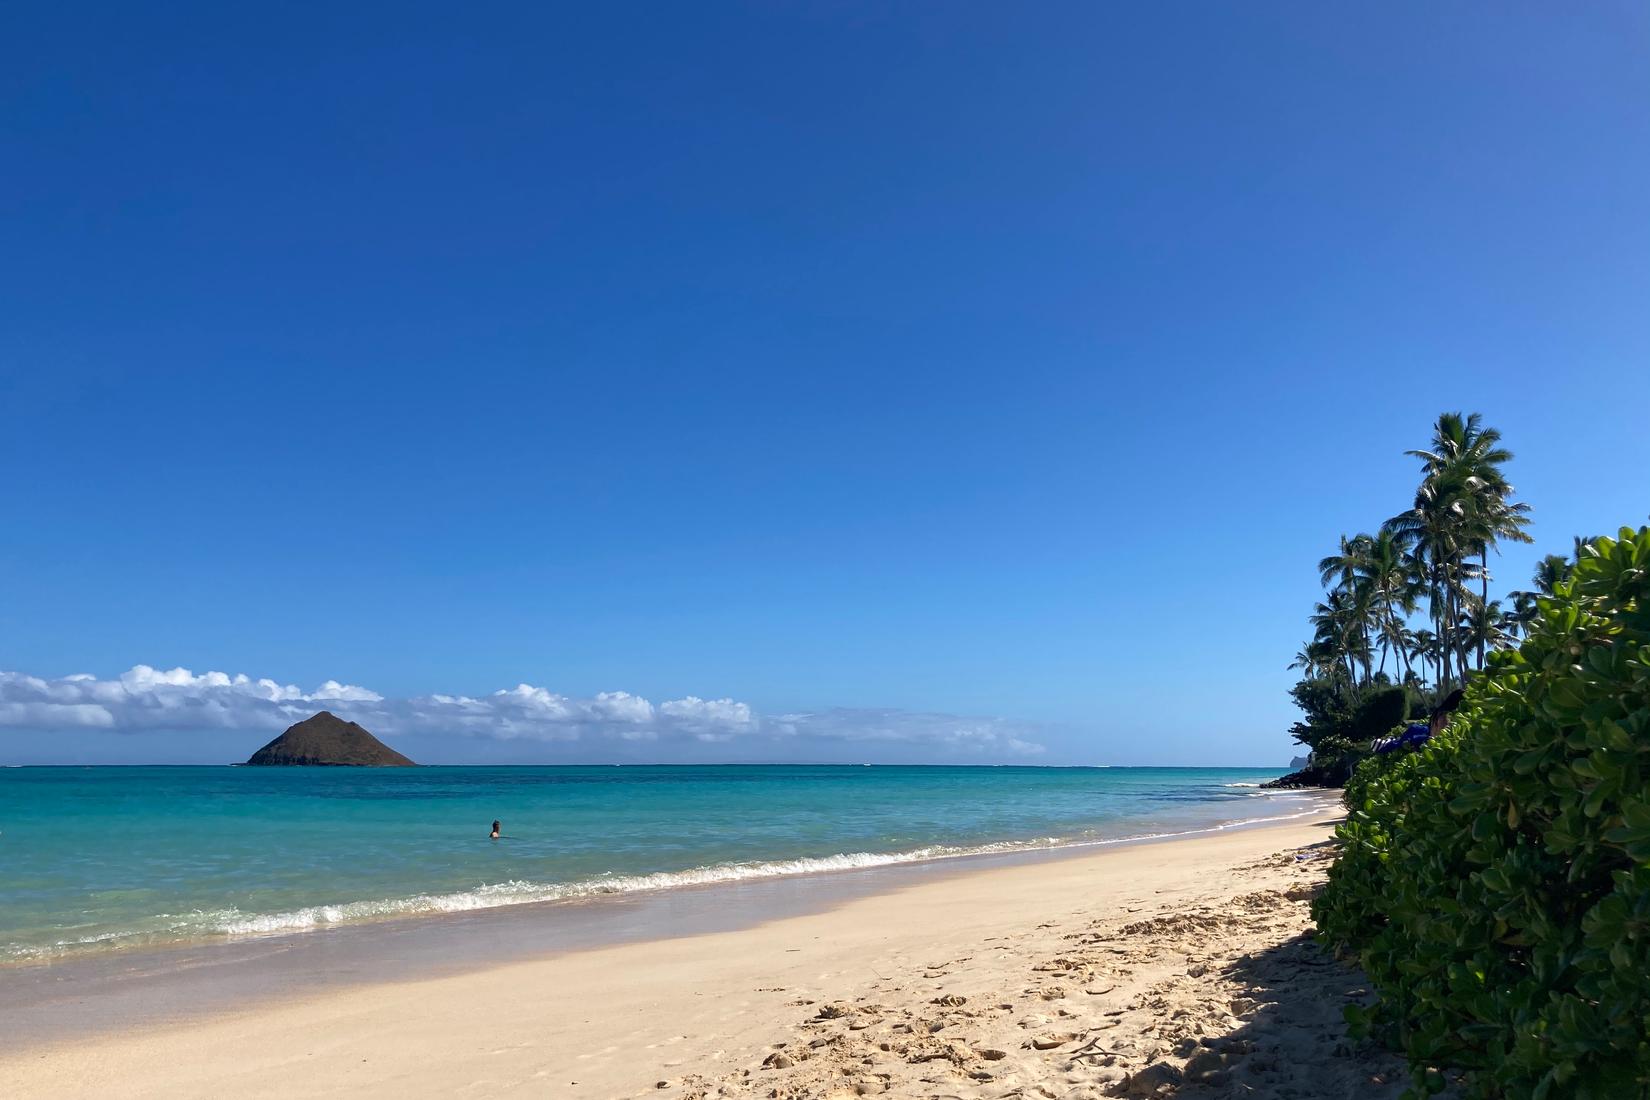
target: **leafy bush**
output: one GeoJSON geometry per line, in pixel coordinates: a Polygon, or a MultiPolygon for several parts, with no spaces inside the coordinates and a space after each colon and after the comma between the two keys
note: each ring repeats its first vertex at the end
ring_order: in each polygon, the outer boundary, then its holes
{"type": "Polygon", "coordinates": [[[1387,686],[1370,691],[1354,707],[1347,732],[1350,739],[1360,743],[1367,751],[1370,741],[1389,733],[1396,726],[1402,725],[1409,710],[1409,697],[1405,688],[1400,686],[1387,686]]]}
{"type": "Polygon", "coordinates": [[[1293,730],[1296,739],[1313,750],[1312,767],[1299,774],[1313,782],[1336,786],[1345,784],[1357,763],[1369,755],[1371,742],[1401,726],[1415,701],[1406,687],[1393,685],[1374,686],[1353,703],[1340,698],[1339,690],[1320,680],[1306,680],[1296,685],[1291,694],[1307,716],[1307,722],[1296,724],[1293,730]]]}
{"type": "Polygon", "coordinates": [[[1348,818],[1338,830],[1345,849],[1313,914],[1325,939],[1357,953],[1381,997],[1372,1012],[1350,1012],[1355,1023],[1404,1047],[1422,1093],[1442,1086],[1434,1066],[1462,1068],[1472,1095],[1603,1100],[1650,1096],[1650,527],[1597,541],[1550,599],[1543,599],[1521,649],[1498,655],[1471,687],[1454,724],[1417,753],[1367,759],[1347,787],[1348,818]]]}

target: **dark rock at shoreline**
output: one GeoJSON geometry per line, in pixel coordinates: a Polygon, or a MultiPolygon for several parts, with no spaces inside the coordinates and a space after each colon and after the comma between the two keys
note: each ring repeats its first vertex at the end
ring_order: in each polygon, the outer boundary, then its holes
{"type": "Polygon", "coordinates": [[[1331,766],[1312,765],[1260,785],[1262,789],[1343,788],[1350,775],[1350,768],[1337,765],[1331,766]]]}
{"type": "Polygon", "coordinates": [[[415,766],[415,762],[390,748],[358,724],[345,721],[325,710],[291,727],[253,754],[246,763],[256,766],[415,766]]]}

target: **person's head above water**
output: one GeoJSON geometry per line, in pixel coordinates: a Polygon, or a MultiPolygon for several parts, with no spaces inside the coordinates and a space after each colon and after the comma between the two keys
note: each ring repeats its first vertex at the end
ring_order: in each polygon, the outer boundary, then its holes
{"type": "Polygon", "coordinates": [[[500,835],[501,826],[500,821],[494,820],[491,827],[490,838],[498,838],[500,835]]]}

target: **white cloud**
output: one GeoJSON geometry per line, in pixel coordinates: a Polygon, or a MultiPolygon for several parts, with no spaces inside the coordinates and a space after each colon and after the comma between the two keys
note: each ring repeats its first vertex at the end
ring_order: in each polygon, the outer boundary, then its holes
{"type": "Polygon", "coordinates": [[[634,724],[644,724],[653,721],[655,714],[653,705],[648,700],[621,691],[600,693],[587,705],[592,717],[602,720],[634,724]]]}
{"type": "Polygon", "coordinates": [[[749,705],[730,699],[705,700],[694,696],[688,696],[683,699],[668,701],[660,705],[659,711],[664,718],[684,728],[709,732],[717,727],[736,731],[754,729],[757,720],[749,705]]]}
{"type": "Polygon", "coordinates": [[[310,704],[341,700],[376,702],[382,697],[363,688],[329,681],[313,693],[269,680],[209,671],[198,676],[183,668],[161,670],[139,664],[111,681],[82,673],[51,681],[21,673],[0,671],[0,727],[44,729],[94,727],[113,729],[281,728],[310,704]]]}
{"type": "Polygon", "coordinates": [[[72,728],[113,728],[114,717],[106,708],[96,705],[37,702],[0,702],[0,727],[47,728],[57,729],[72,728]]]}
{"type": "Polygon", "coordinates": [[[891,742],[929,745],[945,748],[961,755],[1019,756],[1036,755],[1044,751],[1043,746],[1026,739],[1027,725],[996,718],[969,718],[944,714],[885,709],[834,708],[823,712],[788,714],[768,720],[775,731],[791,737],[848,742],[891,742]]]}
{"type": "Polygon", "coordinates": [[[804,743],[914,746],[943,756],[973,759],[1025,757],[1043,752],[1025,725],[1000,719],[888,710],[837,709],[766,717],[732,698],[707,699],[692,695],[658,704],[625,691],[605,691],[583,700],[525,683],[480,697],[438,694],[392,700],[368,689],[330,679],[311,691],[265,678],[138,665],[112,680],[81,673],[56,679],[0,670],[0,730],[279,730],[317,710],[330,709],[385,736],[454,734],[504,740],[637,743],[672,741],[704,745],[747,744],[753,757],[795,750],[804,743]]]}

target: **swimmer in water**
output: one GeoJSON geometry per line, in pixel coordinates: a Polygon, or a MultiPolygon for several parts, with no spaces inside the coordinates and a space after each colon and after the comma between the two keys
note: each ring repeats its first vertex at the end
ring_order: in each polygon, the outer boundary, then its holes
{"type": "Polygon", "coordinates": [[[490,839],[499,839],[500,835],[501,825],[499,821],[495,820],[492,824],[490,835],[490,839]]]}

